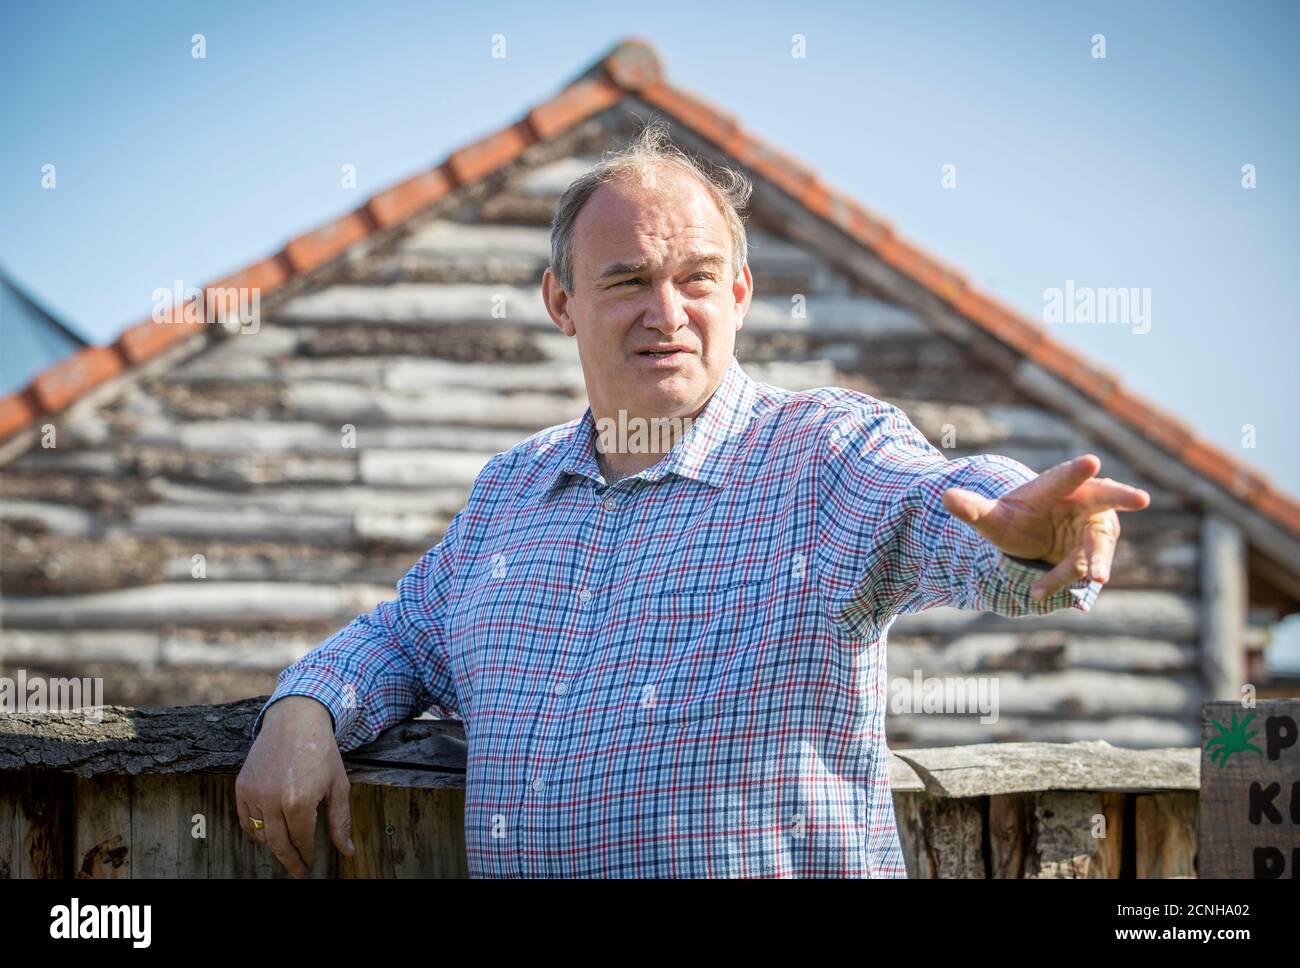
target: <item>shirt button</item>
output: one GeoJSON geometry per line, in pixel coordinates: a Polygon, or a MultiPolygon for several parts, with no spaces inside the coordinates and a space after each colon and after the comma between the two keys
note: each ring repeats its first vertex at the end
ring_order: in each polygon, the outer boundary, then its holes
{"type": "Polygon", "coordinates": [[[534,792],[542,792],[545,787],[544,781],[538,777],[532,782],[531,786],[534,792]]]}
{"type": "Polygon", "coordinates": [[[579,593],[580,601],[585,604],[589,602],[592,596],[590,590],[586,589],[582,589],[579,593]]]}
{"type": "Polygon", "coordinates": [[[555,685],[553,690],[555,695],[562,696],[566,694],[568,690],[567,684],[563,682],[560,682],[555,685]]]}
{"type": "Polygon", "coordinates": [[[614,498],[606,498],[602,505],[606,511],[611,511],[616,510],[617,504],[614,498]]]}

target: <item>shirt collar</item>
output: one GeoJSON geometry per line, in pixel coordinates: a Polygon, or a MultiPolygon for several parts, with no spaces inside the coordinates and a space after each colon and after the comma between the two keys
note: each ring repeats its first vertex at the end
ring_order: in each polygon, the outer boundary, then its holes
{"type": "MultiPolygon", "coordinates": [[[[656,482],[671,473],[719,488],[727,485],[735,461],[736,446],[750,422],[756,395],[756,386],[733,355],[719,385],[700,414],[694,419],[689,429],[660,462],[632,476],[656,482]]],[[[547,475],[547,493],[564,481],[569,474],[577,474],[598,481],[602,480],[595,449],[595,420],[589,405],[572,434],[562,446],[553,472],[547,475]]]]}

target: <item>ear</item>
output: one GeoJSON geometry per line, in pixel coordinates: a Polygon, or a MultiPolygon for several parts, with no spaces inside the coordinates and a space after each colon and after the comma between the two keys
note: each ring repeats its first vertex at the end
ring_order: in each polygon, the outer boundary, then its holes
{"type": "Polygon", "coordinates": [[[733,294],[736,301],[736,308],[737,312],[736,327],[737,332],[741,329],[752,300],[753,288],[753,278],[747,261],[742,268],[741,276],[737,277],[733,284],[733,294]]]}
{"type": "Polygon", "coordinates": [[[542,297],[547,310],[553,322],[565,336],[572,337],[576,335],[576,327],[570,313],[570,298],[549,266],[545,271],[542,282],[542,297]]]}

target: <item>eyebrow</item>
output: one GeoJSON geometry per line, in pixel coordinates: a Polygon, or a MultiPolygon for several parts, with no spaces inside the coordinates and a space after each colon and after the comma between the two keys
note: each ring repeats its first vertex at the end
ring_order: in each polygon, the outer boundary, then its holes
{"type": "MultiPolygon", "coordinates": [[[[645,261],[632,263],[614,263],[605,268],[597,278],[597,282],[624,275],[637,275],[644,274],[649,267],[645,261]]],[[[689,267],[697,268],[703,266],[719,268],[725,265],[727,261],[724,257],[716,253],[697,253],[687,257],[686,262],[689,267]]]]}

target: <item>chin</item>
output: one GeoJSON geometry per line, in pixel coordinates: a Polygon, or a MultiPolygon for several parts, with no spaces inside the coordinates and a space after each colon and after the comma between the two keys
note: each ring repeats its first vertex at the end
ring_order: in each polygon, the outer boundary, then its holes
{"type": "Polygon", "coordinates": [[[699,375],[666,374],[664,376],[643,381],[643,390],[639,395],[644,402],[647,410],[670,415],[674,415],[691,408],[697,404],[706,386],[706,381],[699,375]]]}

